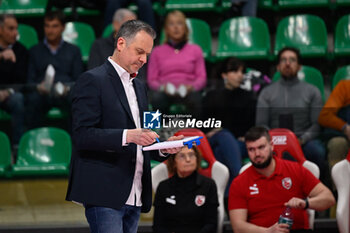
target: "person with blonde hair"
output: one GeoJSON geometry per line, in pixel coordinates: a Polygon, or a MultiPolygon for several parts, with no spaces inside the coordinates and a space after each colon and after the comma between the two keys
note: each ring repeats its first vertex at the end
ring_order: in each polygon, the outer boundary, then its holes
{"type": "Polygon", "coordinates": [[[159,184],[156,192],[154,204],[154,210],[153,229],[155,233],[173,232],[176,233],[211,233],[216,232],[218,215],[217,214],[218,201],[217,190],[215,182],[211,179],[203,176],[198,173],[200,167],[201,157],[200,151],[195,147],[189,149],[186,145],[177,154],[170,156],[167,162],[168,170],[173,176],[159,184]]]}
{"type": "Polygon", "coordinates": [[[164,44],[155,47],[151,54],[148,67],[147,80],[150,89],[153,90],[152,97],[152,104],[155,109],[159,109],[166,112],[170,104],[182,102],[194,113],[200,113],[201,96],[200,91],[206,86],[206,74],[205,63],[202,51],[199,46],[188,42],[188,38],[189,30],[186,24],[186,16],[181,12],[176,10],[169,13],[166,18],[164,26],[165,38],[164,44]]]}

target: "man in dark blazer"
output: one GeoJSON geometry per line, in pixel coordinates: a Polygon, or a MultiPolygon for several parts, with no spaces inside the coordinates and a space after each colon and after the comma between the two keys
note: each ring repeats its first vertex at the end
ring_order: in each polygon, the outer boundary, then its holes
{"type": "MultiPolygon", "coordinates": [[[[82,74],[74,87],[72,97],[73,137],[73,152],[68,190],[66,200],[82,203],[85,208],[85,214],[90,226],[91,232],[108,233],[114,232],[129,233],[136,233],[140,212],[148,212],[152,205],[150,158],[165,159],[165,153],[177,153],[180,148],[167,149],[163,151],[142,152],[141,147],[152,144],[158,136],[155,132],[140,128],[143,121],[143,112],[148,110],[146,86],[133,75],[147,62],[147,57],[151,52],[156,32],[149,26],[141,21],[133,20],[123,24],[116,37],[114,54],[103,65],[82,74]]],[[[184,138],[182,137],[170,137],[171,140],[184,138]]]]}

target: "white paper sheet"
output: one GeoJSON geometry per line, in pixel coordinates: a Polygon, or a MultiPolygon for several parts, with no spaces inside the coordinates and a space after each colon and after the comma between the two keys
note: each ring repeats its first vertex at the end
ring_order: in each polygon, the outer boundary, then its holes
{"type": "Polygon", "coordinates": [[[189,141],[202,138],[203,137],[197,136],[193,136],[195,137],[187,137],[181,140],[169,141],[162,142],[158,143],[155,143],[149,146],[143,147],[142,150],[145,151],[156,150],[173,148],[182,147],[184,146],[184,143],[189,141]]]}

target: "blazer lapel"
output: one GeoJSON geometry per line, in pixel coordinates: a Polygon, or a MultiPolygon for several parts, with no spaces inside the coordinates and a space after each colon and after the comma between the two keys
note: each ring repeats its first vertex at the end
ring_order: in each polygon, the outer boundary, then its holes
{"type": "Polygon", "coordinates": [[[148,109],[147,100],[147,96],[145,93],[145,88],[140,80],[136,80],[136,77],[133,81],[133,84],[137,98],[139,110],[140,117],[141,123],[141,127],[143,127],[143,112],[147,111],[148,109]]]}
{"type": "Polygon", "coordinates": [[[130,119],[134,124],[136,128],[136,126],[133,119],[131,111],[125,92],[123,85],[118,74],[108,60],[105,64],[107,67],[107,71],[112,84],[122,104],[130,119]]]}

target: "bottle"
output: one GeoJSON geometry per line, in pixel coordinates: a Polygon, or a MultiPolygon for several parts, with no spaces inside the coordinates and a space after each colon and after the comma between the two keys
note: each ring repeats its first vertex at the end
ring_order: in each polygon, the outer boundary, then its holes
{"type": "Polygon", "coordinates": [[[286,207],[285,209],[280,216],[279,219],[278,223],[285,223],[289,225],[289,228],[290,230],[293,224],[294,218],[291,207],[286,207]]]}

